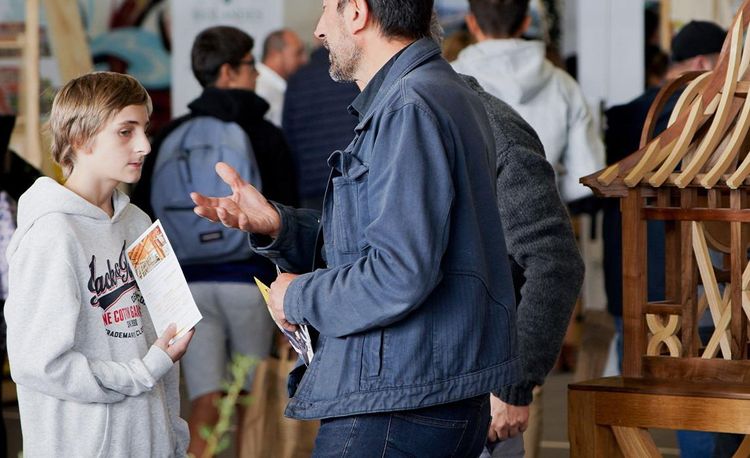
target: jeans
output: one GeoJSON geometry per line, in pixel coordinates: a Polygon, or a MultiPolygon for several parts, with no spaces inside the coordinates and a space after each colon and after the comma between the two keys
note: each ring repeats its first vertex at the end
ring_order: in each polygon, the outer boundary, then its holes
{"type": "Polygon", "coordinates": [[[313,452],[313,457],[477,457],[481,453],[486,437],[490,420],[488,394],[461,401],[414,410],[361,415],[327,419],[322,420],[313,452]]]}

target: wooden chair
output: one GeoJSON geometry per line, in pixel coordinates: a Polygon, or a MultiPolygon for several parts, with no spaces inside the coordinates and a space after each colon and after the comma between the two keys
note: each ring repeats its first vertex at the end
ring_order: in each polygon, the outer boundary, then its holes
{"type": "MultiPolygon", "coordinates": [[[[750,362],[748,358],[748,318],[750,314],[750,267],[748,261],[750,211],[748,204],[750,149],[750,33],[745,35],[750,19],[750,0],[745,1],[736,16],[713,72],[685,74],[662,89],[651,108],[642,135],[640,149],[618,163],[580,180],[599,196],[621,198],[623,234],[623,316],[625,349],[622,376],[569,385],[569,432],[572,457],[651,457],[660,456],[646,428],[680,429],[750,434],[750,362]],[[666,301],[647,301],[647,220],[665,221],[666,301]],[[684,88],[666,130],[652,139],[654,121],[671,94],[684,88]],[[716,328],[708,341],[700,340],[697,323],[707,308],[716,328]],[[723,256],[722,266],[712,263],[710,248],[723,256]]],[[[745,440],[736,456],[750,456],[750,441],[745,440]]]]}

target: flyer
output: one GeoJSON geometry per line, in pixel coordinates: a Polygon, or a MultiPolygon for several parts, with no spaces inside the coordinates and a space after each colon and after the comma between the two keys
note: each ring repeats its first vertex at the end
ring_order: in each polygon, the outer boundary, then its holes
{"type": "Polygon", "coordinates": [[[128,262],[144,299],[158,336],[162,335],[170,323],[176,323],[177,333],[175,340],[180,338],[201,320],[202,316],[193,298],[181,268],[159,219],[134,242],[127,249],[128,262]]]}

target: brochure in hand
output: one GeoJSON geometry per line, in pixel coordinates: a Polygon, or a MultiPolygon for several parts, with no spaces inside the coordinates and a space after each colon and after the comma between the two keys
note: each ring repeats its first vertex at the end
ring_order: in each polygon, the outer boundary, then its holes
{"type": "MultiPolygon", "coordinates": [[[[296,330],[292,332],[283,328],[277,324],[282,333],[284,334],[294,349],[304,361],[305,365],[309,365],[314,355],[312,348],[312,343],[307,325],[298,325],[296,330]]],[[[259,278],[253,277],[267,305],[269,300],[269,292],[270,288],[258,279],[259,278]]]]}
{"type": "Polygon", "coordinates": [[[176,323],[177,333],[174,340],[179,339],[203,318],[196,305],[178,261],[160,222],[158,220],[127,248],[127,256],[129,264],[145,302],[158,336],[162,335],[170,323],[176,323]]]}

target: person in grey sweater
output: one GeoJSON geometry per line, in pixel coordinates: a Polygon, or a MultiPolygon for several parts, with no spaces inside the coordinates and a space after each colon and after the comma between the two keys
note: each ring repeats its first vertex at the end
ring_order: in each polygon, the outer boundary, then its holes
{"type": "Polygon", "coordinates": [[[534,131],[513,108],[485,91],[473,76],[461,75],[465,82],[479,94],[489,118],[496,146],[496,189],[499,209],[512,268],[517,298],[517,326],[519,350],[522,360],[522,382],[508,386],[492,396],[492,421],[488,437],[493,456],[524,456],[523,434],[529,423],[529,406],[534,388],[542,385],[557,358],[568,323],[583,281],[584,266],[574,238],[569,216],[558,192],[553,169],[545,157],[542,144],[534,131]]]}

